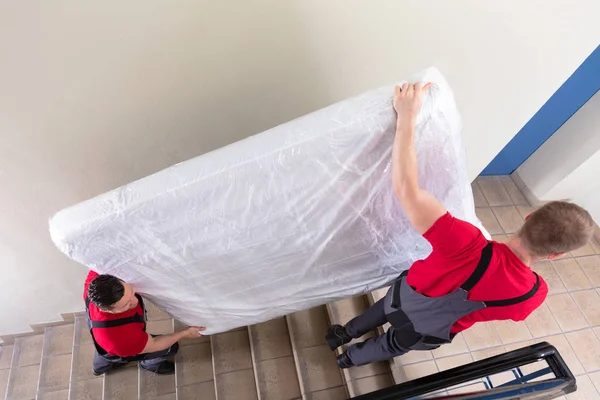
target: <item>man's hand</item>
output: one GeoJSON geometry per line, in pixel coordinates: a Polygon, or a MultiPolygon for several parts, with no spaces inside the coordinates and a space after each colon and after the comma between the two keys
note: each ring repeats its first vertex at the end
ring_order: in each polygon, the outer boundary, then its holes
{"type": "Polygon", "coordinates": [[[425,83],[420,82],[415,84],[411,84],[405,83],[402,87],[398,86],[395,87],[394,100],[393,104],[394,108],[397,113],[397,127],[401,124],[410,124],[412,127],[415,123],[422,104],[423,93],[431,86],[431,83],[425,83]]]}
{"type": "Polygon", "coordinates": [[[193,339],[194,338],[198,338],[202,336],[202,332],[206,330],[206,328],[204,327],[190,327],[183,331],[183,338],[193,339]]]}

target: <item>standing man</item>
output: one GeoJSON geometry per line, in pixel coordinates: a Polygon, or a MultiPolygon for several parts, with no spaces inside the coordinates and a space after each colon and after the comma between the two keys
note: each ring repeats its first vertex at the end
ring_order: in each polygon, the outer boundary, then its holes
{"type": "Polygon", "coordinates": [[[583,246],[592,238],[594,223],[589,213],[579,206],[566,202],[550,202],[529,215],[520,230],[505,243],[488,242],[480,230],[472,224],[453,217],[435,197],[419,187],[416,154],[414,145],[415,125],[424,93],[430,85],[419,83],[395,87],[394,106],[397,113],[397,125],[392,157],[392,175],[394,191],[412,226],[430,242],[433,251],[426,259],[417,261],[397,279],[385,297],[361,315],[348,322],[346,326],[333,325],[325,336],[332,351],[388,322],[392,325],[386,333],[350,347],[338,357],[339,368],[347,368],[390,359],[412,350],[431,350],[451,341],[456,334],[470,327],[477,322],[497,320],[522,321],[542,304],[548,292],[546,282],[529,268],[533,263],[545,259],[552,260],[583,246]]]}
{"type": "Polygon", "coordinates": [[[139,361],[142,368],[158,374],[174,374],[174,363],[170,360],[178,351],[178,340],[185,338],[198,338],[206,328],[200,327],[191,327],[183,331],[167,335],[154,336],[146,332],[146,314],[142,297],[136,293],[132,286],[111,275],[100,275],[90,270],[84,286],[84,298],[86,306],[87,322],[95,347],[93,366],[93,375],[100,375],[133,361],[139,361]]]}

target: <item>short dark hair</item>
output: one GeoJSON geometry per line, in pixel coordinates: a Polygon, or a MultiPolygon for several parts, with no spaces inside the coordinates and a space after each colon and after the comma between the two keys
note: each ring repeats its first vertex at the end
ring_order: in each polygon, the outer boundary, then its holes
{"type": "Polygon", "coordinates": [[[88,287],[87,295],[90,302],[101,309],[108,310],[124,296],[124,287],[122,281],[114,276],[108,274],[104,274],[98,276],[92,280],[88,287]]]}
{"type": "Polygon", "coordinates": [[[563,201],[554,201],[544,205],[529,216],[518,233],[526,248],[534,255],[543,257],[553,254],[565,253],[582,247],[591,240],[594,230],[594,221],[588,211],[575,204],[563,201]]]}

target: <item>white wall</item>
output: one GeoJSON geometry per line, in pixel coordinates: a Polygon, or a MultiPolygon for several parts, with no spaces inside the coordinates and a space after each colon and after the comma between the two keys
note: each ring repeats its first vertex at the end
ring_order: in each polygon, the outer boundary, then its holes
{"type": "Polygon", "coordinates": [[[464,122],[470,174],[473,179],[598,44],[600,2],[551,0],[523,1],[361,1],[357,0],[187,1],[148,0],[119,2],[0,0],[0,263],[2,270],[0,291],[0,334],[27,330],[27,324],[54,320],[58,313],[81,309],[81,285],[86,269],[71,262],[54,249],[47,235],[47,218],[59,209],[126,183],[178,162],[263,130],[352,95],[401,79],[431,64],[441,69],[454,87],[464,122]]]}
{"type": "Polygon", "coordinates": [[[598,223],[600,220],[600,165],[600,92],[598,92],[587,102],[517,169],[516,173],[535,198],[544,201],[568,199],[577,203],[588,209],[598,223]]]}

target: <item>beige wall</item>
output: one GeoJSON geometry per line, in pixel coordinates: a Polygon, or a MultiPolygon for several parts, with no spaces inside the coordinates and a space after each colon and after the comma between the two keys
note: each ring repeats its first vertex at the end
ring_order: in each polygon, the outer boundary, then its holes
{"type": "Polygon", "coordinates": [[[400,79],[426,66],[438,66],[453,85],[463,117],[471,178],[479,172],[598,44],[600,3],[596,1],[417,1],[280,0],[266,1],[125,1],[117,2],[0,0],[0,263],[2,270],[0,293],[0,334],[27,330],[27,324],[57,319],[58,313],[81,309],[80,289],[86,268],[72,263],[53,248],[47,233],[47,219],[59,209],[152,173],[171,164],[211,150],[360,92],[400,79]]]}

